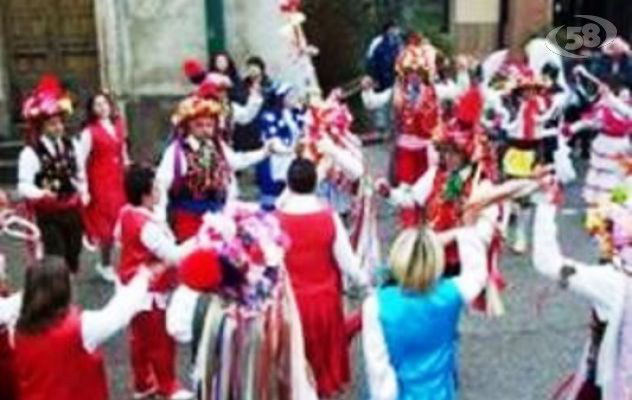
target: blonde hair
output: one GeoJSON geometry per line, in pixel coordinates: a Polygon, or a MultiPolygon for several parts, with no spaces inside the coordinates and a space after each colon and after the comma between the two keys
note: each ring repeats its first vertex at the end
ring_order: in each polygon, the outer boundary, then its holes
{"type": "Polygon", "coordinates": [[[392,245],[389,257],[390,266],[395,279],[401,287],[411,290],[424,292],[429,290],[443,274],[445,266],[443,246],[433,231],[429,229],[409,228],[400,233],[392,245]]]}

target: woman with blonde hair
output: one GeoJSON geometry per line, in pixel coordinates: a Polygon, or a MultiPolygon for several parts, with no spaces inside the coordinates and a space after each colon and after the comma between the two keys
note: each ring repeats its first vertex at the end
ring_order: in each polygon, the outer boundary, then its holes
{"type": "Polygon", "coordinates": [[[389,261],[395,284],[382,287],[367,299],[363,307],[363,342],[371,399],[418,399],[448,400],[457,398],[457,331],[460,313],[463,306],[476,298],[485,286],[487,276],[486,267],[486,249],[484,237],[475,228],[462,228],[452,233],[451,238],[440,236],[428,228],[407,228],[396,239],[392,247],[389,261]],[[460,276],[452,278],[442,278],[445,266],[444,251],[444,241],[453,239],[457,241],[463,266],[460,276]]]}

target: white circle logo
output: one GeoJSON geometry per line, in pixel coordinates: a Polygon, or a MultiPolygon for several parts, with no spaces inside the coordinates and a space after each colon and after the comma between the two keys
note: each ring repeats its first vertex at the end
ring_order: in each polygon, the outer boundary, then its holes
{"type": "Polygon", "coordinates": [[[561,56],[571,58],[585,58],[589,56],[572,53],[583,47],[592,49],[606,47],[617,37],[617,28],[609,21],[600,17],[588,15],[576,15],[576,17],[586,19],[591,21],[582,26],[568,26],[566,29],[566,44],[562,47],[558,41],[558,34],[566,25],[558,26],[547,34],[547,47],[553,52],[561,56]],[[605,33],[605,39],[602,39],[602,32],[605,33]]]}

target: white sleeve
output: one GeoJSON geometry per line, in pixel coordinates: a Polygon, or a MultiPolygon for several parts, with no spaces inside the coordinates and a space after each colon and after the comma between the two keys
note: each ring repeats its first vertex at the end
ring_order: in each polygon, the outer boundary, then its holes
{"type": "Polygon", "coordinates": [[[196,237],[192,238],[179,245],[177,243],[166,227],[161,227],[155,222],[148,222],[143,226],[140,239],[143,245],[153,254],[161,260],[172,266],[177,265],[183,257],[192,251],[196,244],[196,237]]]}
{"type": "Polygon", "coordinates": [[[236,124],[243,125],[250,124],[258,114],[263,104],[264,100],[262,95],[257,93],[258,94],[251,94],[248,99],[245,105],[241,105],[235,102],[231,103],[233,114],[233,120],[236,124]]]}
{"type": "Polygon", "coordinates": [[[369,282],[368,274],[360,266],[360,261],[357,255],[351,245],[349,235],[342,221],[336,212],[333,215],[336,231],[336,235],[334,245],[334,253],[338,266],[345,275],[351,278],[353,282],[362,287],[368,286],[369,282]]]}
{"type": "Polygon", "coordinates": [[[35,184],[35,176],[40,172],[41,166],[39,159],[32,148],[27,146],[20,152],[18,163],[18,193],[21,198],[32,200],[37,200],[44,196],[44,191],[35,184]]]}
{"type": "Polygon", "coordinates": [[[461,228],[457,233],[457,242],[459,254],[459,258],[462,264],[462,270],[461,274],[453,279],[465,302],[468,303],[475,299],[481,292],[485,286],[487,278],[487,247],[482,239],[474,228],[461,228]]]}
{"type": "Polygon", "coordinates": [[[77,163],[77,174],[75,183],[77,191],[83,196],[88,196],[89,192],[87,174],[87,154],[84,159],[83,148],[84,144],[81,142],[81,138],[72,140],[72,145],[74,150],[76,163],[77,163]]]}
{"type": "Polygon", "coordinates": [[[84,349],[91,353],[97,350],[97,348],[120,330],[126,327],[134,316],[138,313],[146,302],[149,295],[148,289],[151,274],[147,269],[142,269],[128,285],[118,287],[113,297],[103,309],[96,311],[84,311],[81,315],[81,331],[84,349]]]}
{"type": "Polygon", "coordinates": [[[180,285],[174,292],[166,312],[166,325],[167,331],[178,343],[188,343],[192,341],[193,337],[193,323],[195,315],[195,311],[200,295],[200,293],[191,289],[184,285],[180,285]]]}
{"type": "Polygon", "coordinates": [[[236,171],[245,169],[260,162],[264,160],[268,155],[267,151],[263,148],[256,150],[244,152],[238,152],[234,151],[231,147],[225,144],[222,144],[224,153],[228,162],[232,169],[236,171]]]}
{"type": "Polygon", "coordinates": [[[349,179],[355,181],[361,178],[365,172],[361,157],[355,155],[339,146],[334,145],[330,148],[328,148],[327,153],[332,159],[335,164],[346,174],[349,179]]]}
{"type": "Polygon", "coordinates": [[[398,395],[398,388],[396,374],[390,362],[388,351],[379,318],[379,313],[377,299],[375,293],[365,300],[363,307],[362,314],[363,327],[362,332],[362,344],[370,395],[370,400],[396,400],[398,395]]]}
{"type": "Polygon", "coordinates": [[[552,204],[539,204],[536,209],[535,223],[533,235],[533,263],[536,270],[540,273],[558,282],[563,266],[568,265],[574,267],[574,273],[568,277],[569,288],[590,300],[601,315],[609,315],[618,297],[624,289],[624,279],[613,269],[609,267],[596,267],[583,265],[570,260],[565,260],[560,251],[557,239],[557,226],[555,222],[556,209],[552,204]]]}
{"type": "Polygon", "coordinates": [[[19,316],[20,311],[22,302],[22,293],[17,293],[9,297],[4,298],[0,298],[0,326],[10,326],[14,325],[17,320],[19,316]]]}
{"type": "MultiPolygon", "coordinates": [[[[175,153],[176,146],[173,142],[165,151],[156,172],[155,184],[159,192],[159,199],[158,203],[154,208],[156,216],[161,220],[166,222],[167,218],[168,194],[175,178],[174,175],[176,158],[175,153]]],[[[184,173],[186,169],[186,165],[182,164],[183,172],[184,173]]],[[[185,160],[177,160],[181,162],[185,160]]]]}
{"type": "Polygon", "coordinates": [[[81,131],[76,142],[77,153],[80,160],[80,164],[84,168],[86,168],[89,157],[92,150],[92,136],[90,130],[86,128],[81,131]]]}
{"type": "Polygon", "coordinates": [[[378,93],[372,90],[363,90],[361,94],[362,99],[364,105],[367,109],[372,110],[380,108],[386,106],[391,99],[393,95],[393,90],[394,89],[390,88],[378,93]]]}

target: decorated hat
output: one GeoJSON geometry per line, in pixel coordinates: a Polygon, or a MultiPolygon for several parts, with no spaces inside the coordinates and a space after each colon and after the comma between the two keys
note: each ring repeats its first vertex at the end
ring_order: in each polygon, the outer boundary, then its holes
{"type": "Polygon", "coordinates": [[[33,121],[45,119],[58,115],[69,115],[73,112],[72,102],[67,92],[61,85],[58,78],[51,74],[42,76],[37,86],[25,100],[22,107],[22,116],[27,121],[33,121]]]}
{"type": "Polygon", "coordinates": [[[406,45],[397,58],[395,66],[396,73],[401,77],[410,72],[415,72],[419,73],[423,76],[430,77],[434,74],[436,67],[435,63],[436,55],[436,50],[432,45],[424,44],[422,36],[418,34],[413,34],[406,45]]]}
{"type": "Polygon", "coordinates": [[[181,126],[185,123],[193,119],[204,117],[218,118],[224,111],[224,107],[222,103],[213,99],[201,97],[197,94],[193,94],[182,100],[177,106],[171,118],[171,121],[174,126],[181,126]]]}

